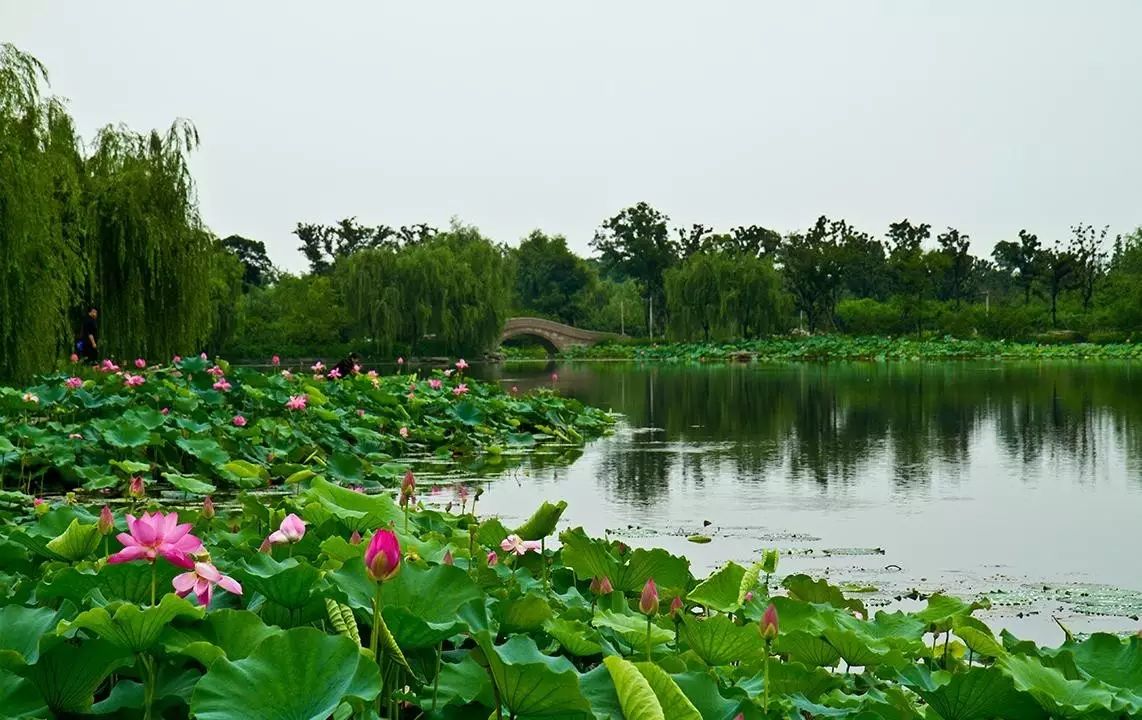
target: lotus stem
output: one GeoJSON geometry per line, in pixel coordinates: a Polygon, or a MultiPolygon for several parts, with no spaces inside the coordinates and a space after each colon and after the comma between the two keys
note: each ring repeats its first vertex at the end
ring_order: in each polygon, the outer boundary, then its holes
{"type": "Polygon", "coordinates": [[[151,720],[154,716],[154,697],[156,681],[154,663],[148,655],[144,654],[140,654],[140,662],[142,663],[144,671],[144,720],[151,720]]]}
{"type": "Polygon", "coordinates": [[[152,559],[151,566],[151,577],[150,600],[150,605],[153,607],[156,603],[157,570],[157,562],[152,559]]]}
{"type": "Polygon", "coordinates": [[[764,668],[764,703],[763,708],[768,716],[768,712],[770,691],[770,677],[769,673],[770,657],[770,645],[768,641],[766,643],[763,662],[764,668]]]}
{"type": "Polygon", "coordinates": [[[433,683],[433,691],[432,710],[435,711],[437,706],[438,688],[442,664],[442,641],[437,645],[436,660],[436,671],[433,683]]]}
{"type": "Polygon", "coordinates": [[[382,608],[382,593],[383,583],[377,582],[375,590],[373,608],[373,625],[370,640],[370,648],[378,665],[381,677],[381,690],[377,700],[377,711],[379,716],[383,705],[385,694],[385,680],[383,662],[383,656],[378,649],[379,629],[382,622],[381,612],[382,608]]]}
{"type": "Polygon", "coordinates": [[[652,619],[650,615],[647,615],[646,650],[647,661],[651,663],[651,627],[652,619]]]}

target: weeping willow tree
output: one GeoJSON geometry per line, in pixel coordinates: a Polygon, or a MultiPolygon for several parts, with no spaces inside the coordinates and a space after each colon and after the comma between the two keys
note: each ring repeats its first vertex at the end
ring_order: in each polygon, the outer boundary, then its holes
{"type": "Polygon", "coordinates": [[[77,288],[81,285],[86,269],[82,228],[82,159],[71,119],[57,99],[44,99],[41,92],[47,81],[47,72],[38,61],[9,44],[0,44],[0,377],[26,377],[53,365],[70,343],[71,333],[69,318],[77,288]]]}
{"type": "Polygon", "coordinates": [[[53,368],[68,352],[84,307],[94,304],[101,309],[100,351],[106,355],[159,357],[219,344],[232,326],[233,308],[241,285],[234,280],[235,265],[220,257],[220,244],[202,225],[186,156],[198,145],[198,133],[188,121],[176,121],[166,133],[139,133],[123,127],[106,127],[97,134],[89,154],[84,151],[66,109],[58,99],[44,96],[48,74],[38,61],[7,43],[0,45],[0,377],[23,378],[53,368]]]}
{"type": "Polygon", "coordinates": [[[493,344],[500,333],[507,315],[512,281],[503,250],[481,236],[475,228],[455,225],[452,229],[422,242],[398,249],[378,249],[361,251],[339,261],[335,273],[357,334],[367,337],[379,352],[401,351],[458,353],[482,350],[493,344]]]}

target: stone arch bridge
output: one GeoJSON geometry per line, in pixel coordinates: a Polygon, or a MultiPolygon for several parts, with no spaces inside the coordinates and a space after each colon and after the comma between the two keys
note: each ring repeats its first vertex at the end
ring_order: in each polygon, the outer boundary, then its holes
{"type": "Polygon", "coordinates": [[[572,347],[593,345],[607,339],[616,338],[616,334],[585,330],[547,319],[528,317],[515,317],[507,320],[500,338],[500,342],[513,338],[530,337],[537,339],[551,352],[560,352],[572,347]]]}

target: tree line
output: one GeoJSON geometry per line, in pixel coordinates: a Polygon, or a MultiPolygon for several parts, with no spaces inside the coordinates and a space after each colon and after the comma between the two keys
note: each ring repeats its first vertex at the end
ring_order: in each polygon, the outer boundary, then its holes
{"type": "Polygon", "coordinates": [[[186,156],[199,144],[195,126],[179,119],[165,132],[139,132],[123,126],[102,127],[89,145],[82,142],[61,99],[46,94],[48,72],[38,60],[8,43],[0,45],[0,377],[25,378],[51,368],[69,354],[82,316],[92,304],[102,311],[101,351],[121,357],[167,357],[174,352],[220,349],[233,329],[243,267],[204,227],[201,220],[186,156]]]}

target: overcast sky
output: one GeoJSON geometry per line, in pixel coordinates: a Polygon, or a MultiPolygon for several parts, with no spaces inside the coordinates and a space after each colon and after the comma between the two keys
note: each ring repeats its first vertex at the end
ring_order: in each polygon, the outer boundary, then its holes
{"type": "Polygon", "coordinates": [[[1142,221],[1142,0],[957,0],[837,0],[830,2],[600,1],[300,2],[73,2],[0,0],[0,38],[32,53],[48,66],[54,92],[66,98],[85,138],[106,122],[165,128],[175,116],[192,119],[203,143],[193,162],[204,220],[220,236],[236,233],[265,241],[276,264],[294,271],[305,267],[290,231],[298,221],[329,223],[354,214],[364,223],[445,225],[455,215],[497,240],[515,242],[533,228],[563,234],[583,254],[599,221],[643,199],[682,224],[701,222],[721,228],[754,223],[784,231],[807,227],[822,213],[879,234],[902,216],[970,233],[978,254],[1026,226],[1044,238],[1065,238],[1079,220],[1127,233],[1142,221]]]}

